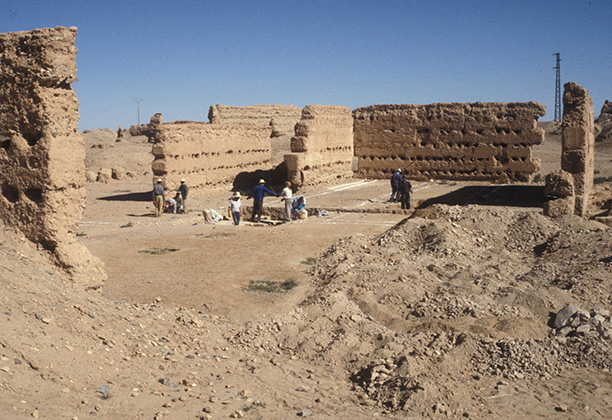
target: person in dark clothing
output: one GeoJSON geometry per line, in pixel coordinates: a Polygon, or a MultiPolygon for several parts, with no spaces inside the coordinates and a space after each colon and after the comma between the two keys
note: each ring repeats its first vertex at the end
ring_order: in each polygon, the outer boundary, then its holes
{"type": "Polygon", "coordinates": [[[399,190],[401,205],[402,210],[403,209],[410,209],[411,205],[410,204],[410,198],[412,191],[412,187],[410,181],[406,180],[405,178],[400,186],[399,190]]]}
{"type": "Polygon", "coordinates": [[[247,198],[249,199],[253,198],[253,209],[251,217],[251,222],[260,222],[263,206],[263,198],[266,192],[270,195],[276,196],[276,194],[271,190],[265,187],[265,180],[261,179],[258,184],[249,195],[247,198]]]}
{"type": "Polygon", "coordinates": [[[188,193],[189,189],[185,182],[185,179],[181,179],[181,184],[178,189],[180,192],[182,199],[182,208],[184,213],[186,213],[187,212],[186,207],[186,200],[188,193]]]}
{"type": "Polygon", "coordinates": [[[399,190],[401,183],[402,185],[402,180],[401,169],[398,169],[396,173],[394,173],[391,179],[392,194],[391,195],[390,201],[397,203],[399,200],[399,190]]]}

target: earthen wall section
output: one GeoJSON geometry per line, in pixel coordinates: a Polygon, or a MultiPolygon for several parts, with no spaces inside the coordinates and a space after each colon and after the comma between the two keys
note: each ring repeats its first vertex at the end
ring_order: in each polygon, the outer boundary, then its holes
{"type": "Polygon", "coordinates": [[[357,161],[357,176],[372,178],[387,178],[400,167],[411,179],[494,180],[528,181],[540,166],[540,162],[532,156],[532,145],[539,144],[544,140],[544,131],[537,127],[537,119],[545,114],[545,107],[537,103],[446,103],[426,105],[374,105],[353,110],[354,122],[355,154],[357,161]]]}
{"type": "Polygon", "coordinates": [[[271,153],[271,161],[272,165],[276,165],[282,162],[285,154],[291,152],[290,143],[293,136],[295,124],[301,119],[302,109],[291,105],[262,105],[240,106],[230,106],[217,104],[209,107],[209,121],[213,124],[240,125],[247,125],[263,127],[269,127],[270,131],[271,153]]]}
{"type": "Polygon", "coordinates": [[[76,28],[56,27],[23,32],[0,34],[0,217],[23,232],[27,238],[53,252],[59,263],[72,272],[76,280],[92,286],[102,281],[105,277],[102,263],[76,241],[78,219],[82,215],[85,201],[84,143],[77,129],[79,115],[77,98],[70,84],[76,81],[76,28]]]}
{"type": "Polygon", "coordinates": [[[582,216],[586,213],[589,197],[593,186],[594,170],[594,111],[593,102],[587,90],[572,81],[564,85],[563,106],[562,139],[562,151],[561,168],[571,174],[573,178],[575,191],[575,214],[582,216]]]}
{"type": "Polygon", "coordinates": [[[289,180],[295,185],[314,184],[340,178],[353,177],[352,167],[354,154],[353,149],[353,118],[349,108],[340,106],[308,105],[303,109],[301,118],[295,127],[295,135],[291,140],[291,153],[285,155],[285,162],[289,180]]]}
{"type": "Polygon", "coordinates": [[[152,168],[154,180],[161,178],[166,188],[176,189],[180,184],[180,179],[184,179],[195,195],[202,190],[225,186],[233,181],[239,173],[253,171],[270,167],[270,128],[258,126],[245,126],[230,124],[213,124],[202,122],[188,122],[186,123],[172,123],[150,124],[150,134],[154,137],[152,150],[154,157],[152,168]]]}

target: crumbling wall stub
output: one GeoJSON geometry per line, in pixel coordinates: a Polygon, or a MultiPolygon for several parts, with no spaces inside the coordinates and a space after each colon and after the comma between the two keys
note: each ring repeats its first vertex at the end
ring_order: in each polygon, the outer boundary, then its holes
{"type": "Polygon", "coordinates": [[[313,184],[353,176],[353,119],[350,109],[346,107],[338,106],[308,105],[303,109],[300,121],[295,125],[295,135],[291,140],[291,153],[284,156],[289,179],[294,185],[313,184]]]}
{"type": "Polygon", "coordinates": [[[593,186],[594,170],[594,111],[593,102],[587,90],[573,82],[564,84],[562,134],[562,151],[561,168],[571,174],[573,178],[575,191],[575,214],[581,216],[585,215],[590,194],[593,186]]]}
{"type": "Polygon", "coordinates": [[[354,119],[355,155],[357,159],[357,176],[371,178],[387,178],[400,167],[412,179],[492,180],[507,179],[515,181],[528,181],[539,168],[541,163],[532,156],[532,145],[541,143],[544,139],[544,131],[537,128],[537,119],[545,114],[544,106],[535,102],[523,103],[446,103],[426,105],[374,105],[353,110],[354,119]]]}
{"type": "Polygon", "coordinates": [[[160,177],[166,188],[175,189],[180,185],[180,180],[184,178],[190,189],[196,195],[202,190],[225,186],[233,181],[240,172],[249,172],[270,166],[270,130],[266,127],[203,123],[205,122],[189,122],[181,123],[173,122],[149,125],[154,144],[152,150],[154,157],[152,169],[154,175],[153,182],[160,177]]]}
{"type": "Polygon", "coordinates": [[[240,106],[230,106],[218,104],[210,106],[208,116],[211,124],[241,125],[247,125],[263,127],[269,127],[270,131],[271,153],[271,164],[276,165],[282,162],[285,154],[291,151],[290,143],[293,135],[295,124],[301,119],[302,109],[291,105],[262,105],[240,106]]]}
{"type": "Polygon", "coordinates": [[[98,285],[105,277],[102,263],[76,241],[78,219],[82,215],[85,199],[84,143],[77,129],[79,104],[71,85],[76,79],[76,53],[75,40],[77,29],[57,27],[23,32],[0,34],[0,217],[23,232],[26,237],[53,252],[59,263],[69,270],[77,281],[90,286],[98,285]]]}

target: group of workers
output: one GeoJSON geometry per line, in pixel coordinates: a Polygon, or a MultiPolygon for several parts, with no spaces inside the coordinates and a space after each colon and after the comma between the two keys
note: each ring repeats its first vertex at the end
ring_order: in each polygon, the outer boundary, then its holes
{"type": "MultiPolygon", "coordinates": [[[[263,199],[266,194],[281,198],[285,205],[285,222],[291,222],[292,216],[296,218],[299,213],[304,211],[305,203],[304,197],[299,197],[292,199],[293,194],[290,181],[286,181],[282,191],[279,195],[266,187],[264,178],[257,184],[247,198],[253,200],[253,206],[250,222],[260,222],[263,208],[263,199]]],[[[186,201],[189,189],[183,178],[174,197],[166,199],[162,183],[162,179],[158,179],[153,189],[153,200],[156,216],[160,217],[164,210],[173,213],[186,212],[186,201]]],[[[390,201],[395,203],[400,202],[402,209],[410,209],[410,197],[413,189],[410,181],[402,176],[402,170],[398,169],[391,177],[391,184],[392,190],[390,201]]],[[[228,210],[228,218],[232,219],[234,225],[239,225],[242,209],[241,196],[240,192],[234,192],[229,201],[228,210]]]]}
{"type": "MultiPolygon", "coordinates": [[[[251,215],[251,222],[260,222],[263,208],[263,199],[266,194],[277,197],[279,197],[285,202],[285,222],[290,222],[292,218],[292,214],[295,209],[293,205],[291,183],[289,181],[285,182],[284,187],[279,195],[265,186],[266,181],[261,178],[259,182],[254,188],[247,198],[249,199],[253,198],[253,207],[251,215]]],[[[235,192],[230,199],[228,207],[228,217],[232,218],[234,225],[239,225],[241,212],[241,196],[239,192],[235,192]]]]}
{"type": "Polygon", "coordinates": [[[185,182],[185,179],[182,179],[174,197],[166,199],[165,192],[162,183],[162,179],[158,179],[153,189],[153,202],[155,209],[155,216],[160,217],[164,211],[176,214],[180,212],[185,213],[186,211],[186,206],[185,204],[189,189],[185,182]]]}
{"type": "Polygon", "coordinates": [[[392,191],[390,201],[396,203],[401,201],[401,209],[410,209],[410,196],[412,192],[412,186],[409,180],[403,177],[401,169],[399,169],[391,176],[391,183],[392,191]]]}

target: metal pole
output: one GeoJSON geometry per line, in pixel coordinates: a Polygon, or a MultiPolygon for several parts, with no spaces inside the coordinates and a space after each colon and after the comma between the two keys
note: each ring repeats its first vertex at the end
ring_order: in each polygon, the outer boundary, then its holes
{"type": "Polygon", "coordinates": [[[555,100],[554,117],[554,121],[561,121],[561,95],[560,72],[560,53],[555,53],[556,59],[556,66],[552,68],[556,70],[555,100]]]}
{"type": "Polygon", "coordinates": [[[138,118],[138,126],[140,126],[140,101],[144,100],[141,98],[136,98],[135,101],[137,102],[138,118]]]}

